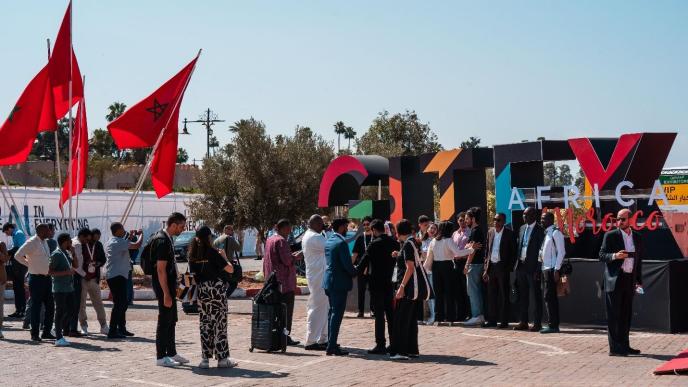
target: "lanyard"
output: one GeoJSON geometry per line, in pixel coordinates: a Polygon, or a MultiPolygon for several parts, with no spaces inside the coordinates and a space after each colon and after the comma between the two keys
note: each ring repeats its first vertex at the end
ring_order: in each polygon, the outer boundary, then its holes
{"type": "MultiPolygon", "coordinates": [[[[364,250],[367,250],[367,247],[368,243],[369,243],[365,234],[363,234],[364,250]]],[[[371,242],[372,240],[372,235],[371,237],[371,242]]]]}
{"type": "Polygon", "coordinates": [[[60,248],[59,250],[61,254],[65,259],[66,262],[69,267],[71,267],[71,261],[70,263],[69,259],[63,250],[60,248]]]}

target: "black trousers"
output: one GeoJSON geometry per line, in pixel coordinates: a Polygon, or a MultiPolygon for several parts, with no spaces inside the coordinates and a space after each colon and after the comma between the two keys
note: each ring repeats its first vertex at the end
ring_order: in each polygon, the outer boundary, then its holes
{"type": "Polygon", "coordinates": [[[404,355],[415,354],[419,354],[418,341],[418,329],[416,313],[416,301],[403,298],[396,301],[392,326],[391,345],[390,354],[400,354],[404,355]]]}
{"type": "Polygon", "coordinates": [[[26,305],[25,279],[28,269],[27,267],[19,263],[14,259],[14,258],[10,261],[12,262],[11,266],[7,266],[10,268],[11,272],[10,274],[12,279],[14,296],[15,311],[19,313],[24,313],[26,305]]]}
{"type": "Polygon", "coordinates": [[[70,312],[70,319],[68,327],[71,332],[74,332],[78,330],[78,317],[80,308],[82,287],[82,277],[75,273],[73,277],[73,282],[74,292],[72,293],[73,299],[71,304],[72,308],[70,312]]]}
{"type": "Polygon", "coordinates": [[[43,321],[43,333],[48,333],[52,330],[54,315],[54,303],[51,278],[46,275],[35,275],[31,274],[29,278],[29,287],[31,295],[31,337],[38,336],[41,319],[41,311],[43,306],[45,311],[43,321]]]}
{"type": "Polygon", "coordinates": [[[112,295],[113,305],[111,313],[110,324],[109,328],[111,333],[117,333],[126,330],[126,312],[128,308],[127,290],[126,286],[127,278],[123,276],[117,276],[106,280],[112,295]]]}
{"type": "Polygon", "coordinates": [[[611,352],[626,352],[630,346],[629,337],[632,314],[632,306],[634,294],[634,283],[632,274],[624,273],[620,273],[617,278],[615,289],[610,292],[606,292],[606,303],[608,323],[608,335],[609,347],[611,352]]]}
{"type": "Polygon", "coordinates": [[[557,284],[554,278],[554,270],[549,269],[543,271],[544,295],[545,305],[548,317],[548,324],[550,328],[559,328],[559,305],[557,293],[557,284]]]}
{"type": "Polygon", "coordinates": [[[55,336],[58,340],[62,338],[64,333],[68,333],[73,309],[73,300],[74,302],[73,292],[67,292],[63,293],[54,293],[55,309],[55,336]]]}
{"type": "Polygon", "coordinates": [[[292,326],[294,306],[295,294],[292,290],[292,292],[283,293],[281,301],[286,305],[287,320],[286,324],[287,326],[287,330],[291,332],[292,326]]]}
{"type": "Polygon", "coordinates": [[[381,347],[386,347],[385,324],[386,320],[388,333],[390,337],[390,343],[393,330],[393,290],[391,288],[387,290],[371,290],[371,304],[377,312],[375,314],[375,336],[376,346],[381,347]]]}
{"type": "Polygon", "coordinates": [[[433,280],[433,287],[435,294],[435,318],[437,322],[442,322],[447,321],[452,322],[457,321],[458,278],[456,276],[456,272],[452,261],[435,261],[432,266],[433,280]]]}
{"type": "MultiPolygon", "coordinates": [[[[365,294],[368,287],[369,290],[369,284],[370,278],[368,275],[360,274],[357,277],[357,290],[358,310],[361,315],[365,312],[365,294]]],[[[372,302],[371,301],[371,311],[375,309],[372,306],[372,302]]]]}
{"type": "Polygon", "coordinates": [[[454,265],[455,277],[458,281],[456,287],[457,291],[456,295],[457,315],[456,317],[457,321],[463,321],[470,317],[471,317],[471,309],[467,289],[467,278],[463,271],[465,266],[466,260],[462,259],[460,260],[454,260],[454,265]]]}
{"type": "MultiPolygon", "coordinates": [[[[178,319],[177,310],[177,304],[175,299],[173,298],[172,306],[168,308],[164,306],[164,297],[161,295],[158,299],[158,305],[159,311],[156,330],[156,351],[157,359],[161,359],[167,356],[170,357],[177,355],[175,343],[176,327],[176,323],[178,319]]],[[[124,290],[125,302],[129,303],[126,294],[126,279],[125,277],[124,290]]]]}
{"type": "Polygon", "coordinates": [[[542,320],[543,306],[542,283],[542,272],[538,270],[534,272],[528,272],[524,267],[520,266],[515,273],[516,277],[516,284],[519,294],[519,323],[529,323],[529,318],[530,302],[532,297],[534,313],[533,322],[535,326],[541,326],[542,320]]]}
{"type": "Polygon", "coordinates": [[[487,322],[494,323],[508,324],[509,320],[509,315],[510,273],[504,266],[502,261],[497,263],[490,263],[488,271],[488,307],[487,322]]]}

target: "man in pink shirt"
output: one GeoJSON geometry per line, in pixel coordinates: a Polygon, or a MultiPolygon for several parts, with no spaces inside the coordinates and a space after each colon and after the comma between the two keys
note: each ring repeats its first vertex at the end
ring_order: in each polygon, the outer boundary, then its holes
{"type": "MultiPolygon", "coordinates": [[[[291,332],[293,315],[296,283],[296,272],[295,261],[301,258],[301,254],[292,253],[287,239],[291,233],[292,229],[289,219],[282,219],[277,223],[276,230],[277,232],[268,238],[265,245],[265,253],[263,263],[263,272],[266,280],[274,270],[277,281],[280,285],[280,289],[282,296],[282,302],[286,304],[287,308],[287,330],[291,332]]],[[[298,345],[300,342],[292,340],[290,336],[287,339],[287,344],[293,346],[298,345]]]]}
{"type": "Polygon", "coordinates": [[[470,234],[471,229],[466,225],[465,220],[465,212],[460,212],[457,216],[457,224],[458,226],[455,232],[453,233],[452,238],[453,240],[460,249],[465,249],[465,245],[467,244],[470,234]]]}

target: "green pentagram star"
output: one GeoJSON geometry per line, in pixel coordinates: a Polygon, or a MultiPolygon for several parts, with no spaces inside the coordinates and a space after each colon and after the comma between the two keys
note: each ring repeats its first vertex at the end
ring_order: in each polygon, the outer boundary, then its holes
{"type": "Polygon", "coordinates": [[[160,104],[157,99],[154,98],[154,102],[153,107],[145,109],[149,112],[153,113],[153,118],[154,122],[158,120],[164,113],[166,109],[169,104],[168,103],[160,104]]]}
{"type": "Polygon", "coordinates": [[[21,109],[22,108],[18,106],[14,106],[14,107],[9,115],[8,120],[10,122],[12,122],[13,118],[15,113],[21,109]]]}

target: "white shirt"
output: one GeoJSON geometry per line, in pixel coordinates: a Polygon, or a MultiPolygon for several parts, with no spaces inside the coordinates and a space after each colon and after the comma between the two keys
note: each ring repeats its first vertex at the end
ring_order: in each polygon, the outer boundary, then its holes
{"type": "Polygon", "coordinates": [[[49,271],[50,253],[47,240],[42,240],[36,235],[34,235],[25,242],[18,250],[15,254],[15,259],[23,265],[28,267],[29,274],[44,275],[48,275],[49,271]]]}
{"type": "Polygon", "coordinates": [[[315,288],[322,289],[322,280],[326,266],[325,247],[326,243],[326,239],[324,235],[309,229],[306,231],[302,240],[302,245],[304,257],[304,261],[306,266],[306,276],[308,280],[308,283],[310,290],[315,288]]]}
{"type": "Polygon", "coordinates": [[[86,273],[83,269],[83,263],[84,261],[82,245],[77,236],[72,239],[72,244],[75,251],[75,258],[77,262],[77,267],[75,270],[76,273],[82,277],[85,277],[86,273]]]}
{"type": "Polygon", "coordinates": [[[9,236],[3,232],[1,233],[0,234],[0,241],[5,243],[6,246],[8,250],[11,250],[13,247],[14,249],[14,243],[13,238],[11,235],[9,236]]]}
{"type": "Polygon", "coordinates": [[[523,261],[526,259],[528,245],[530,240],[530,237],[534,228],[535,224],[535,222],[531,224],[526,225],[526,228],[524,232],[520,247],[521,247],[520,254],[520,260],[523,261]]]}
{"type": "MultiPolygon", "coordinates": [[[[632,230],[629,234],[623,230],[620,230],[624,243],[624,249],[628,252],[636,252],[633,240],[633,235],[632,230]]],[[[634,265],[634,258],[629,257],[623,260],[622,266],[622,270],[626,273],[632,273],[634,265]]]]}
{"type": "Polygon", "coordinates": [[[540,259],[543,264],[542,267],[543,270],[553,269],[558,270],[561,268],[565,254],[565,242],[563,233],[562,233],[552,225],[545,230],[545,238],[540,253],[540,259]]]}
{"type": "Polygon", "coordinates": [[[430,243],[428,248],[427,257],[424,266],[427,270],[431,270],[433,261],[443,262],[441,261],[451,261],[455,258],[464,257],[470,255],[475,249],[460,249],[451,238],[445,238],[438,240],[433,238],[430,243]]]}
{"type": "Polygon", "coordinates": [[[493,263],[498,263],[500,260],[500,247],[501,239],[504,228],[502,228],[501,231],[497,232],[495,228],[493,241],[491,245],[491,250],[490,261],[493,263]]]}

